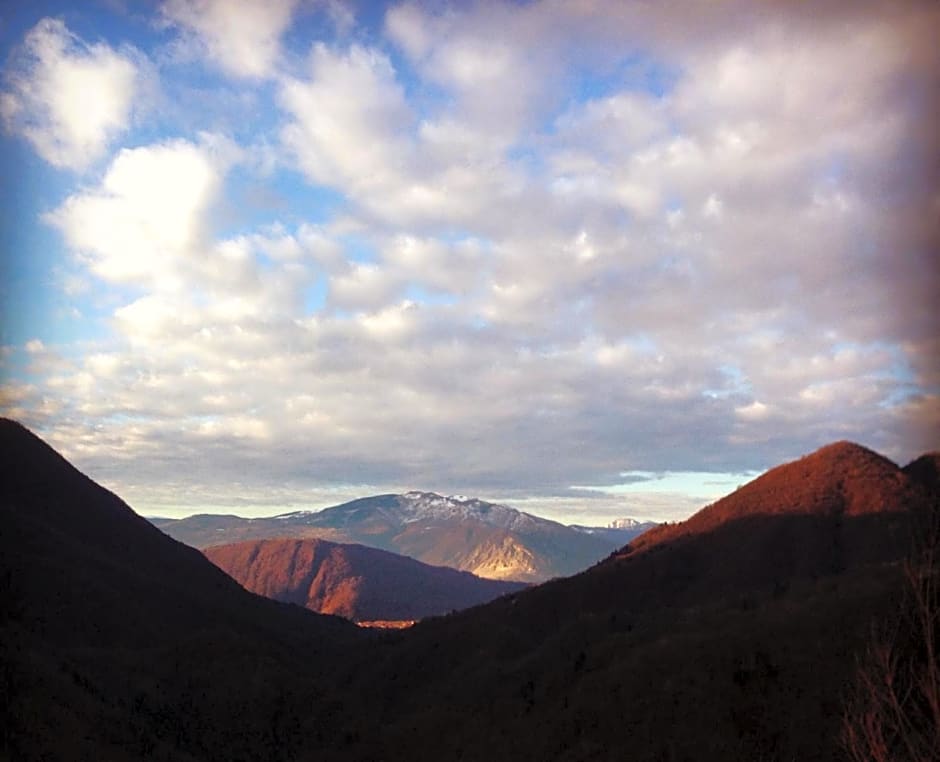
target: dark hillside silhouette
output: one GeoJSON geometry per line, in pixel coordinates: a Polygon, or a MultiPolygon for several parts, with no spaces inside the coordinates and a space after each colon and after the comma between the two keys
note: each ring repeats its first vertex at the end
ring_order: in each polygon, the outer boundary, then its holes
{"type": "Polygon", "coordinates": [[[289,714],[277,710],[278,697],[307,689],[299,674],[313,681],[345,642],[355,642],[361,631],[339,618],[322,617],[249,594],[197,552],[165,536],[113,495],[77,471],[49,447],[17,423],[2,418],[0,425],[0,624],[5,719],[0,748],[10,759],[137,759],[153,753],[157,758],[232,759],[238,749],[250,749],[256,759],[267,758],[264,750],[289,714]]]}
{"type": "Polygon", "coordinates": [[[905,590],[896,610],[874,624],[866,650],[859,660],[844,715],[842,737],[844,749],[853,762],[890,762],[901,758],[909,762],[937,762],[940,758],[940,503],[940,467],[940,453],[930,453],[907,465],[903,471],[934,494],[934,502],[913,518],[917,529],[911,554],[904,564],[905,590]]]}
{"type": "Polygon", "coordinates": [[[905,466],[904,471],[909,477],[926,489],[933,492],[940,490],[940,452],[932,452],[921,456],[905,466]]]}

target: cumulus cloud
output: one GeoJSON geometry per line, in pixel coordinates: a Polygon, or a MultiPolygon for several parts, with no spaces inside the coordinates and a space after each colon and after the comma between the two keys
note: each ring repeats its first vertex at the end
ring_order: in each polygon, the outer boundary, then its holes
{"type": "Polygon", "coordinates": [[[280,38],[289,25],[298,0],[241,0],[235,3],[225,0],[167,0],[160,8],[166,22],[179,27],[204,49],[208,57],[224,71],[237,77],[256,79],[271,76],[277,66],[280,53],[280,38]]]}
{"type": "Polygon", "coordinates": [[[555,21],[564,21],[543,4],[529,9],[505,5],[471,4],[458,13],[435,13],[418,4],[406,3],[390,9],[386,16],[387,35],[402,50],[428,83],[444,88],[452,100],[450,112],[444,117],[448,121],[459,121],[465,133],[474,135],[485,144],[504,148],[514,142],[544,107],[555,100],[556,75],[565,75],[557,54],[564,52],[565,35],[554,26],[555,21]]]}
{"type": "Polygon", "coordinates": [[[110,142],[128,128],[139,72],[135,59],[138,54],[130,48],[118,52],[104,43],[88,44],[72,33],[61,19],[45,18],[28,33],[22,45],[14,54],[6,74],[7,87],[0,95],[0,116],[8,129],[26,138],[43,158],[54,166],[76,170],[83,169],[102,157],[110,142]]]}
{"type": "Polygon", "coordinates": [[[93,273],[108,281],[162,288],[183,288],[180,267],[205,241],[205,214],[219,190],[221,172],[207,149],[186,141],[178,140],[156,145],[121,150],[111,164],[99,186],[70,196],[61,207],[48,215],[48,220],[60,229],[68,245],[84,259],[93,273]]]}
{"type": "Polygon", "coordinates": [[[434,237],[421,237],[405,234],[396,234],[383,244],[381,251],[383,259],[398,275],[402,280],[441,294],[465,297],[469,298],[481,289],[486,281],[491,258],[489,248],[485,241],[470,237],[450,242],[446,242],[434,237]]]}
{"type": "Polygon", "coordinates": [[[407,160],[408,145],[403,136],[411,117],[402,89],[396,81],[394,71],[387,57],[374,50],[354,45],[346,51],[336,51],[319,42],[312,50],[309,61],[310,79],[286,79],[281,90],[281,103],[294,120],[284,128],[283,139],[298,157],[304,170],[314,182],[339,186],[352,192],[362,192],[373,186],[387,184],[407,160]]]}
{"type": "Polygon", "coordinates": [[[353,263],[347,272],[333,277],[330,283],[330,295],[332,304],[342,309],[380,308],[388,304],[391,296],[401,289],[401,284],[389,276],[385,270],[377,265],[369,263],[353,263]]]}
{"type": "Polygon", "coordinates": [[[523,180],[511,161],[505,161],[497,149],[506,147],[504,141],[490,139],[483,131],[451,119],[421,120],[405,96],[404,88],[389,57],[377,48],[354,44],[344,49],[317,43],[310,52],[306,76],[284,78],[279,88],[279,103],[289,118],[281,131],[281,141],[311,182],[338,188],[368,216],[390,225],[411,224],[423,230],[479,222],[503,206],[497,217],[506,215],[505,204],[523,180]]]}

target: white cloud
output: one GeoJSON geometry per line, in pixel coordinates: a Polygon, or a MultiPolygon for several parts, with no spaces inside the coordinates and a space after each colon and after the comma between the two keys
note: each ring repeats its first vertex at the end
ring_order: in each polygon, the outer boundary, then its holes
{"type": "Polygon", "coordinates": [[[7,72],[8,89],[0,94],[0,116],[8,129],[25,137],[42,157],[54,166],[78,170],[84,169],[102,156],[110,143],[128,127],[139,74],[135,50],[117,52],[105,43],[87,44],[69,31],[64,22],[58,19],[46,18],[39,22],[27,35],[22,46],[15,52],[7,72]]]}
{"type": "Polygon", "coordinates": [[[395,236],[382,247],[382,254],[385,262],[396,271],[401,279],[432,290],[455,295],[470,295],[481,287],[487,275],[487,267],[490,259],[486,243],[474,237],[446,243],[436,238],[400,234],[395,236]]]}
{"type": "Polygon", "coordinates": [[[283,130],[282,139],[297,157],[305,173],[316,183],[336,185],[354,193],[365,193],[394,181],[409,160],[409,147],[404,135],[412,118],[390,62],[378,51],[354,45],[344,53],[318,43],[311,52],[309,62],[310,80],[288,79],[281,85],[280,102],[293,119],[283,130]]]}
{"type": "Polygon", "coordinates": [[[391,40],[403,50],[427,82],[444,87],[453,100],[452,115],[474,132],[486,131],[488,142],[498,141],[504,147],[511,145],[545,105],[554,101],[552,82],[556,73],[562,74],[560,58],[563,54],[564,27],[558,28],[554,25],[565,12],[556,14],[547,4],[536,4],[528,8],[505,4],[493,5],[475,4],[455,12],[434,13],[413,2],[393,7],[386,15],[386,31],[391,40]]]}
{"type": "Polygon", "coordinates": [[[377,309],[387,304],[403,285],[399,279],[393,276],[389,277],[387,269],[372,263],[353,263],[346,273],[335,275],[330,282],[330,301],[333,306],[345,310],[377,309]]]}
{"type": "Polygon", "coordinates": [[[136,284],[163,289],[183,288],[185,276],[181,269],[206,241],[205,216],[219,191],[221,169],[213,160],[212,150],[179,139],[165,143],[120,151],[111,164],[99,186],[71,196],[47,218],[60,229],[68,245],[82,256],[96,276],[115,283],[136,284]]]}
{"type": "Polygon", "coordinates": [[[239,77],[259,79],[269,77],[274,73],[280,54],[280,38],[289,25],[299,0],[240,0],[233,2],[226,0],[168,0],[160,7],[164,17],[169,23],[180,27],[200,41],[211,60],[228,73],[239,77]]]}
{"type": "Polygon", "coordinates": [[[415,304],[408,299],[398,304],[370,314],[361,314],[358,318],[359,324],[363,326],[369,334],[382,340],[401,338],[413,332],[415,325],[415,304]]]}
{"type": "Polygon", "coordinates": [[[557,119],[556,129],[563,144],[590,143],[593,155],[600,155],[616,160],[645,147],[669,134],[670,130],[669,117],[665,102],[651,95],[636,92],[622,91],[609,96],[591,100],[571,108],[557,119]]]}
{"type": "Polygon", "coordinates": [[[763,421],[770,417],[772,413],[771,409],[765,404],[757,400],[749,404],[736,408],[734,413],[739,417],[748,421],[763,421]]]}
{"type": "Polygon", "coordinates": [[[386,15],[386,26],[389,36],[411,57],[415,59],[424,59],[433,46],[434,41],[431,29],[422,10],[414,3],[402,3],[390,9],[386,15]]]}
{"type": "Polygon", "coordinates": [[[149,295],[140,298],[116,310],[114,316],[124,334],[130,336],[134,341],[144,339],[155,343],[159,341],[174,338],[173,333],[185,325],[175,303],[167,298],[154,295],[149,295]]]}
{"type": "Polygon", "coordinates": [[[289,119],[281,131],[281,141],[313,184],[337,187],[367,218],[393,226],[409,225],[421,229],[478,225],[490,216],[496,222],[507,217],[525,179],[514,163],[503,156],[507,142],[486,132],[480,125],[459,122],[445,115],[419,120],[388,57],[378,49],[354,45],[342,50],[317,43],[309,56],[309,78],[284,78],[279,91],[279,103],[289,119]]]}
{"type": "Polygon", "coordinates": [[[356,16],[353,5],[346,0],[327,0],[321,3],[324,7],[327,15],[336,30],[337,35],[342,36],[348,35],[354,29],[356,22],[356,16]]]}

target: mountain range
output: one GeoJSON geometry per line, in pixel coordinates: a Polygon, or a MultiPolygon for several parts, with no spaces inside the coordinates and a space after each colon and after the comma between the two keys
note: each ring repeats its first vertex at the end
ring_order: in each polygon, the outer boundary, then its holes
{"type": "Polygon", "coordinates": [[[401,555],[359,545],[340,544],[318,539],[286,539],[254,540],[208,548],[203,551],[209,560],[250,591],[284,602],[297,604],[317,612],[342,616],[358,622],[417,620],[477,605],[527,587],[524,583],[485,579],[449,568],[432,566],[401,555]]]}
{"type": "MultiPolygon", "coordinates": [[[[898,606],[905,597],[904,559],[940,510],[940,453],[925,455],[902,469],[859,445],[840,443],[773,470],[687,520],[638,539],[585,572],[505,595],[486,605],[422,621],[409,630],[380,633],[247,593],[200,554],[161,534],[112,494],[87,479],[28,431],[11,421],[0,421],[0,689],[0,753],[9,759],[314,760],[741,760],[838,760],[848,690],[855,681],[875,622],[891,621],[901,634],[898,606]]],[[[939,576],[936,564],[918,573],[939,576]]]]}
{"type": "Polygon", "coordinates": [[[169,535],[198,549],[252,539],[281,538],[319,538],[335,542],[360,544],[401,554],[435,566],[446,566],[491,579],[537,582],[577,573],[603,558],[655,524],[640,523],[608,528],[572,527],[528,514],[507,506],[461,496],[442,496],[434,493],[414,491],[403,494],[386,494],[363,498],[318,511],[299,511],[266,518],[243,518],[235,516],[201,514],[178,520],[153,517],[152,522],[169,535]]]}

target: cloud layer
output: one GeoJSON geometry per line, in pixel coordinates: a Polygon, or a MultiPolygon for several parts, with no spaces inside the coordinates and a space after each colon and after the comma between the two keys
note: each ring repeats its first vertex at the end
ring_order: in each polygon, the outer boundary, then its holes
{"type": "Polygon", "coordinates": [[[133,52],[121,53],[103,43],[88,45],[71,33],[61,20],[46,18],[35,26],[26,37],[7,71],[8,88],[0,96],[0,116],[7,128],[24,136],[45,160],[58,167],[81,169],[101,157],[112,140],[127,128],[138,77],[133,52]]]}
{"type": "Polygon", "coordinates": [[[180,29],[184,35],[181,42],[197,49],[196,54],[201,52],[216,66],[238,78],[261,79],[272,75],[280,57],[280,38],[288,27],[298,0],[240,0],[236,4],[225,0],[168,0],[160,6],[164,22],[180,29]]]}
{"type": "MultiPolygon", "coordinates": [[[[7,374],[5,410],[44,431],[84,465],[145,507],[322,504],[371,490],[421,488],[522,501],[552,515],[675,517],[714,495],[704,488],[669,497],[609,491],[635,471],[751,473],[839,438],[852,438],[902,460],[934,446],[940,422],[937,363],[938,144],[924,124],[937,115],[939,15],[932,3],[834,4],[816,18],[791,5],[654,6],[636,3],[480,3],[442,10],[414,3],[389,7],[371,30],[333,12],[329,33],[303,34],[293,2],[260,15],[252,4],[166,2],[161,17],[230,86],[269,104],[249,140],[245,124],[184,130],[116,148],[100,175],[87,177],[44,215],[92,293],[106,294],[105,336],[66,345],[51,338],[7,353],[20,356],[25,371],[7,374]],[[232,210],[245,188],[262,189],[277,202],[232,210]]],[[[136,69],[117,40],[86,47],[58,21],[43,20],[30,32],[1,104],[9,123],[55,166],[88,167],[126,127],[136,69]],[[79,124],[58,107],[62,68],[92,75],[110,95],[79,124]]],[[[170,62],[160,76],[179,76],[170,62]]]]}

